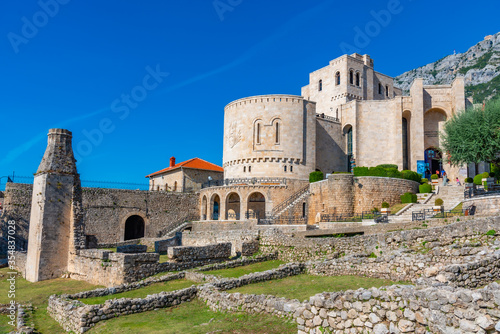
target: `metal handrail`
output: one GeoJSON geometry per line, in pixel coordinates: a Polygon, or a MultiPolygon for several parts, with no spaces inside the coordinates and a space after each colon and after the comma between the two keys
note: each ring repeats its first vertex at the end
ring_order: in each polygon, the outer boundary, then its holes
{"type": "Polygon", "coordinates": [[[287,199],[273,208],[272,213],[273,218],[276,215],[301,196],[305,193],[309,191],[309,183],[308,185],[300,189],[300,190],[293,194],[287,199]]]}
{"type": "Polygon", "coordinates": [[[286,185],[286,178],[274,178],[262,177],[260,178],[254,177],[252,178],[235,178],[220,180],[213,180],[206,182],[202,184],[202,189],[212,187],[218,186],[241,185],[256,185],[269,184],[286,185]]]}

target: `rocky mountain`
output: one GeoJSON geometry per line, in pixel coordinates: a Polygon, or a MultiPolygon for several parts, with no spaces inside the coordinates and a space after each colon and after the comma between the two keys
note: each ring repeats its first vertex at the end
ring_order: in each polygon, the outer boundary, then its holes
{"type": "Polygon", "coordinates": [[[474,97],[474,103],[480,103],[486,99],[490,99],[500,92],[500,31],[498,34],[486,36],[484,40],[471,47],[467,52],[449,55],[437,61],[401,74],[395,78],[395,85],[403,90],[406,96],[408,94],[410,86],[415,78],[424,78],[424,84],[430,84],[434,85],[445,84],[449,84],[458,76],[465,76],[466,92],[466,97],[474,97]]]}

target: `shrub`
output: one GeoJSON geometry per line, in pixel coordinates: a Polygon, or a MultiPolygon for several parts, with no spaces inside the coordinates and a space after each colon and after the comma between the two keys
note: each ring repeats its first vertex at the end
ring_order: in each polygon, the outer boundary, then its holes
{"type": "Polygon", "coordinates": [[[371,210],[372,213],[376,213],[379,212],[379,209],[375,207],[371,210]]]}
{"type": "Polygon", "coordinates": [[[439,178],[437,174],[432,174],[431,177],[432,180],[438,179],[439,178]]]}
{"type": "Polygon", "coordinates": [[[489,177],[489,173],[488,172],[484,172],[484,173],[476,175],[473,180],[473,183],[477,185],[482,185],[482,180],[483,178],[487,178],[489,177]]]}
{"type": "Polygon", "coordinates": [[[468,177],[466,178],[465,178],[464,182],[467,183],[473,183],[473,178],[468,177]]]}
{"type": "Polygon", "coordinates": [[[441,198],[437,198],[435,201],[435,206],[442,206],[444,202],[441,198]]]}
{"type": "Polygon", "coordinates": [[[389,203],[384,201],[381,206],[383,207],[381,208],[389,208],[390,207],[389,203]]]}
{"type": "Polygon", "coordinates": [[[496,173],[495,175],[495,172],[490,172],[489,175],[491,177],[495,177],[496,173]]]}
{"type": "Polygon", "coordinates": [[[400,196],[401,199],[401,203],[416,203],[417,201],[417,195],[413,193],[408,192],[400,196]]]}
{"type": "Polygon", "coordinates": [[[486,232],[485,235],[491,236],[495,236],[496,235],[496,231],[494,230],[490,230],[486,232]]]}
{"type": "Polygon", "coordinates": [[[309,174],[309,182],[312,183],[323,180],[324,178],[324,176],[322,172],[320,171],[314,171],[309,174]]]}
{"type": "Polygon", "coordinates": [[[422,184],[426,184],[430,181],[426,178],[422,178],[420,182],[422,184]]]}
{"type": "Polygon", "coordinates": [[[400,173],[402,174],[402,178],[405,179],[412,180],[420,183],[422,176],[422,175],[416,172],[409,170],[404,170],[400,173]]]}
{"type": "Polygon", "coordinates": [[[427,184],[421,184],[419,187],[419,193],[431,193],[432,191],[432,187],[431,185],[426,183],[427,184]]]}
{"type": "Polygon", "coordinates": [[[398,169],[392,168],[386,168],[385,171],[386,171],[386,175],[387,177],[398,178],[402,178],[402,173],[397,170],[398,169]]]}
{"type": "Polygon", "coordinates": [[[394,164],[382,164],[375,166],[378,167],[386,169],[396,169],[397,171],[398,167],[398,166],[394,164]]]}
{"type": "Polygon", "coordinates": [[[354,167],[353,172],[355,176],[368,176],[369,174],[369,168],[367,167],[354,167]]]}
{"type": "Polygon", "coordinates": [[[374,253],[373,251],[368,257],[369,258],[377,258],[377,257],[374,253]]]}
{"type": "Polygon", "coordinates": [[[387,172],[386,169],[379,167],[372,167],[370,168],[369,169],[369,176],[374,176],[385,177],[387,176],[387,172]]]}

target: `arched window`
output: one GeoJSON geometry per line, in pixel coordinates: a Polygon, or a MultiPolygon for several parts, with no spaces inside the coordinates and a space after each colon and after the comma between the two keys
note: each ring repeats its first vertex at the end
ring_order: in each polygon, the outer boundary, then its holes
{"type": "Polygon", "coordinates": [[[346,146],[347,164],[347,172],[352,172],[353,149],[353,130],[352,126],[350,126],[344,130],[345,135],[347,136],[346,140],[347,148],[346,146]]]}
{"type": "Polygon", "coordinates": [[[251,172],[251,166],[248,166],[248,172],[251,172]]]}
{"type": "Polygon", "coordinates": [[[338,121],[338,115],[339,117],[338,112],[338,107],[336,110],[336,117],[338,121]]]}
{"type": "Polygon", "coordinates": [[[354,83],[354,74],[353,70],[350,70],[349,77],[349,81],[352,86],[354,83]]]}
{"type": "Polygon", "coordinates": [[[403,170],[407,170],[408,168],[408,163],[409,159],[408,154],[408,123],[407,119],[403,117],[402,120],[402,135],[403,155],[403,170]]]}
{"type": "Polygon", "coordinates": [[[322,80],[319,80],[318,86],[318,90],[321,91],[322,91],[322,87],[323,89],[322,84],[322,80]]]}
{"type": "Polygon", "coordinates": [[[360,74],[358,71],[356,74],[356,86],[358,86],[359,88],[360,84],[360,74]]]}
{"type": "Polygon", "coordinates": [[[336,73],[335,77],[336,85],[340,85],[341,79],[341,77],[340,72],[336,72],[336,73]]]}
{"type": "Polygon", "coordinates": [[[276,122],[275,127],[275,144],[279,144],[280,142],[280,123],[278,122],[276,122]]]}
{"type": "Polygon", "coordinates": [[[287,166],[285,164],[284,168],[284,172],[288,171],[287,170],[287,166]]]}
{"type": "Polygon", "coordinates": [[[293,172],[293,165],[291,165],[290,168],[290,172],[293,172]]]}
{"type": "Polygon", "coordinates": [[[246,166],[243,166],[243,172],[246,172],[246,166]]]}
{"type": "Polygon", "coordinates": [[[380,82],[378,85],[378,94],[382,95],[383,93],[382,91],[383,87],[382,89],[382,85],[380,82]]]}
{"type": "Polygon", "coordinates": [[[386,85],[386,97],[389,97],[389,87],[390,86],[386,85]]]}

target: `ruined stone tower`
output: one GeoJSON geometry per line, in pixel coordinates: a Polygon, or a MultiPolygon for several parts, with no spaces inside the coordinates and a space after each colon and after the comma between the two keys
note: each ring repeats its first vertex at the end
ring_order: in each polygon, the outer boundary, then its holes
{"type": "Polygon", "coordinates": [[[48,135],[48,145],[34,179],[29,234],[28,249],[26,267],[26,280],[33,282],[61,277],[67,270],[73,256],[78,253],[78,249],[85,247],[84,230],[82,219],[81,194],[81,188],[79,176],[77,172],[72,147],[72,132],[62,129],[50,129],[48,135]]]}

